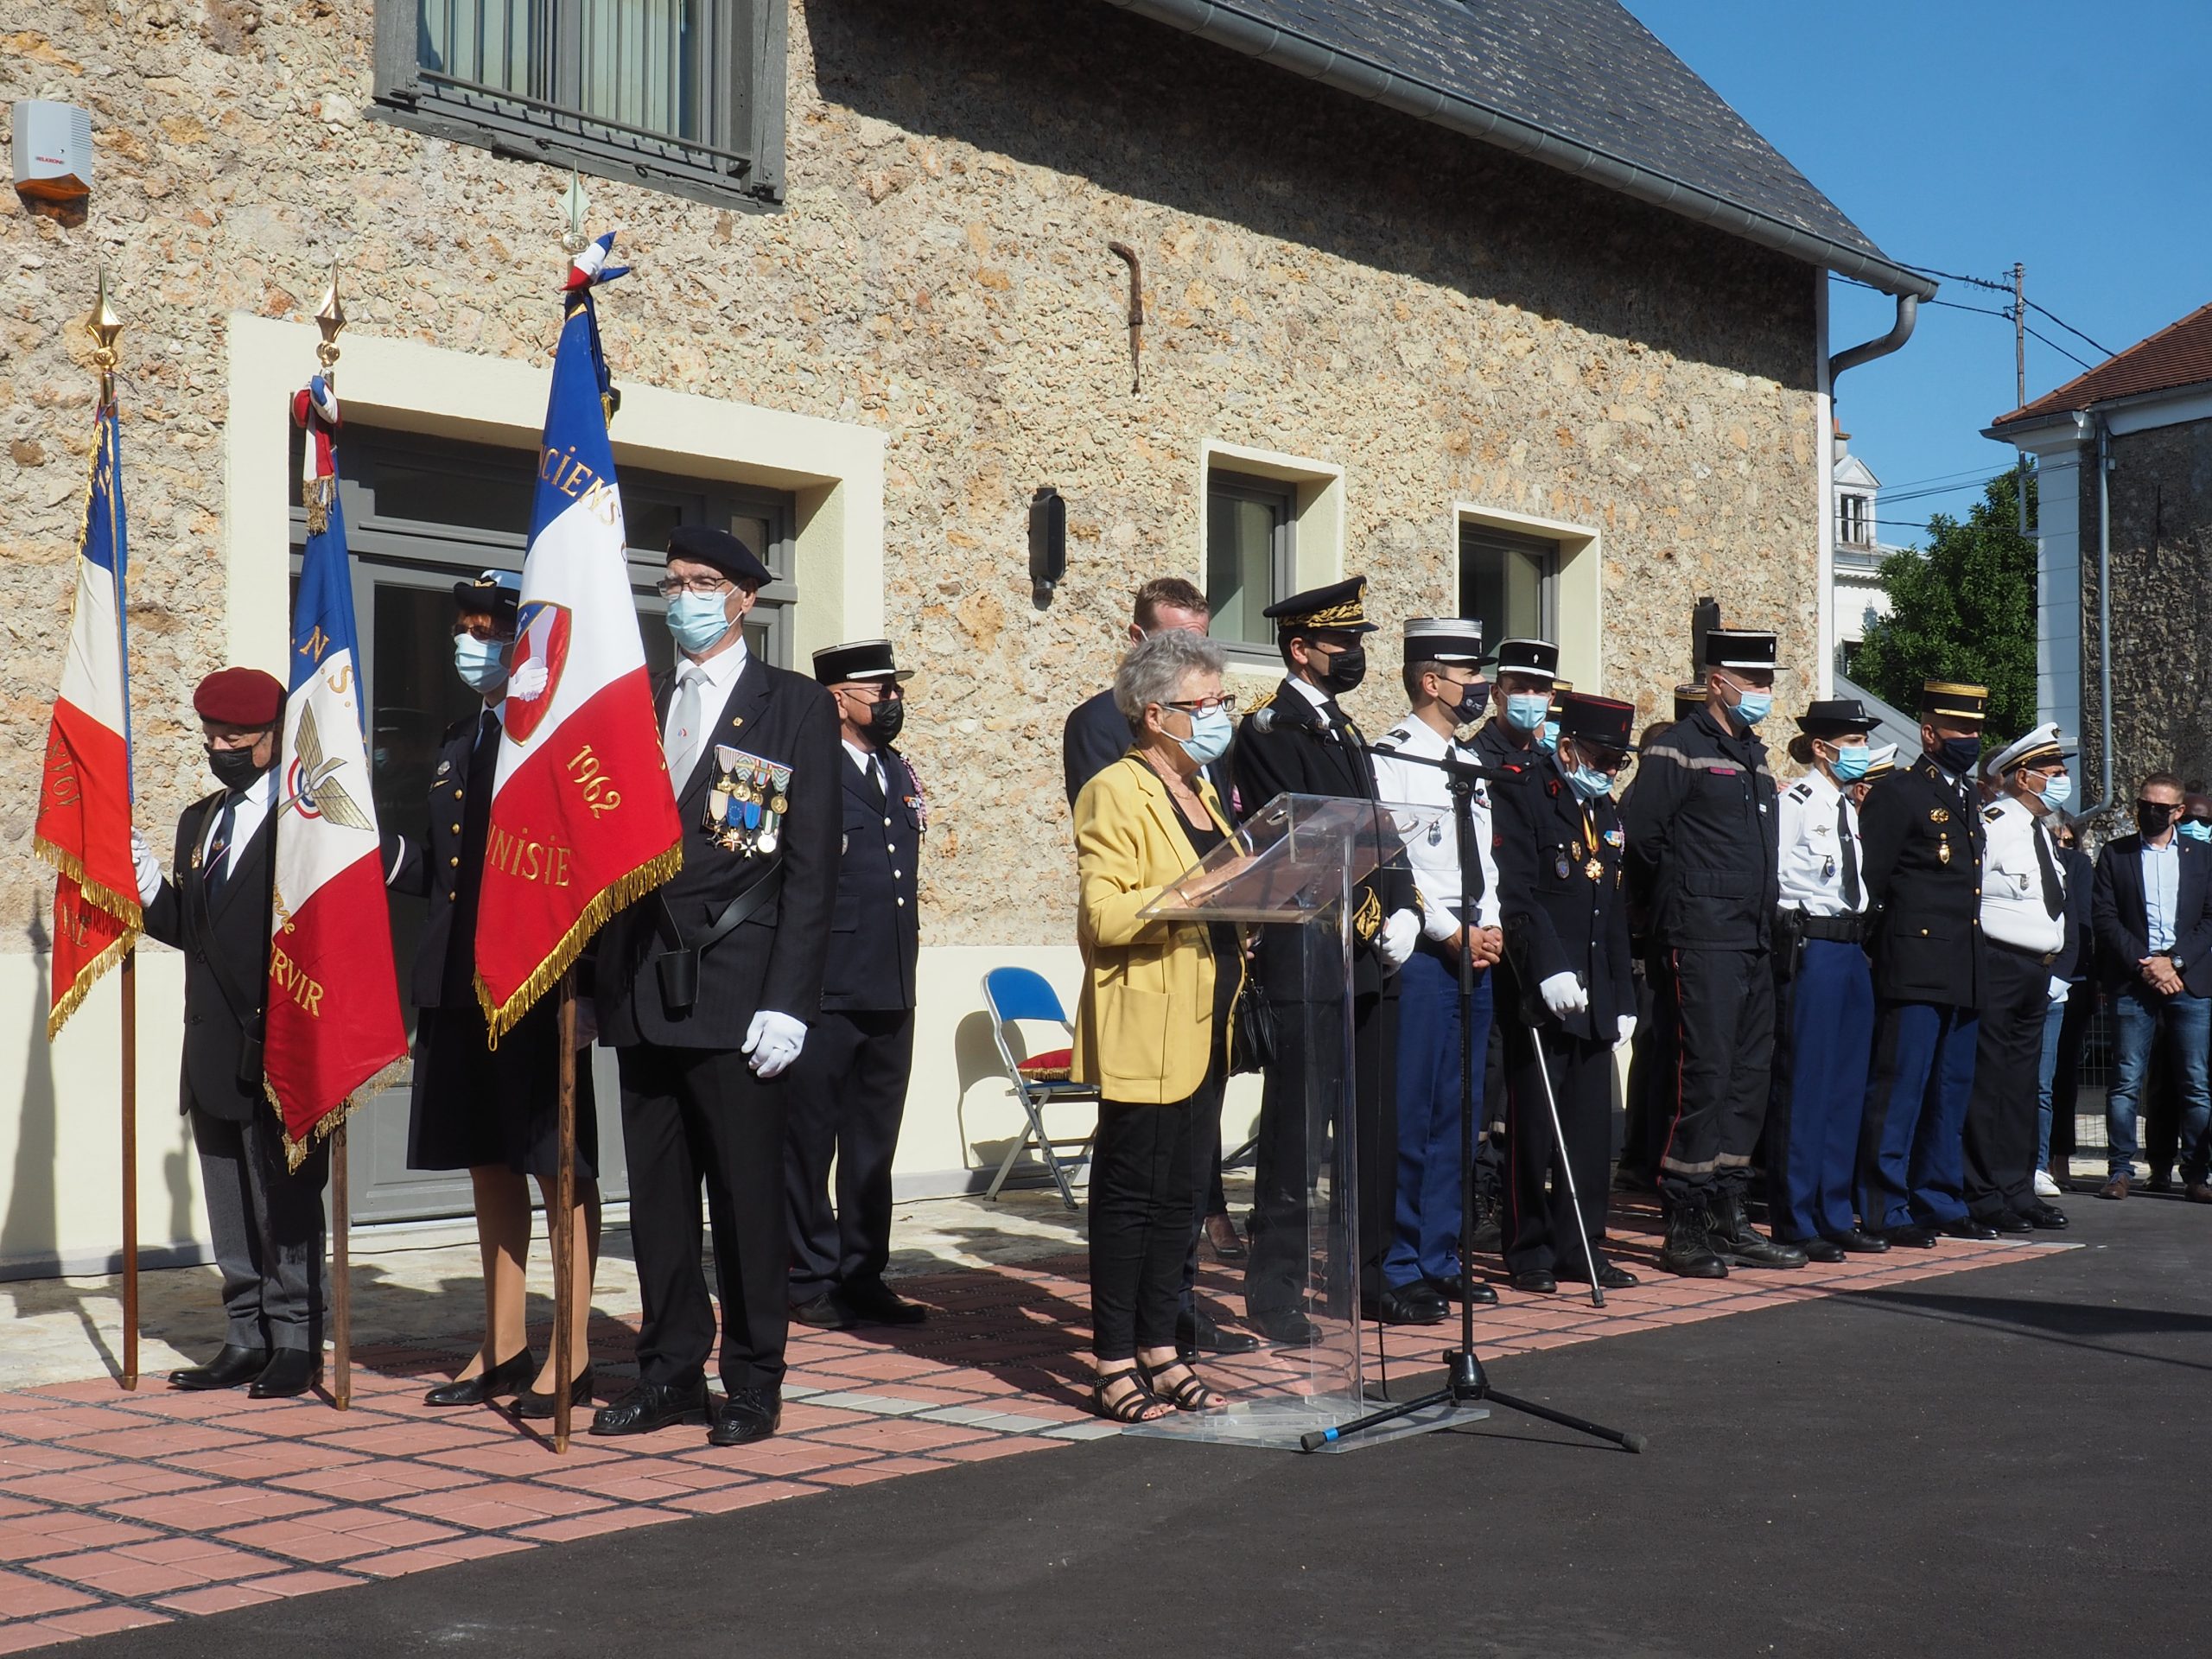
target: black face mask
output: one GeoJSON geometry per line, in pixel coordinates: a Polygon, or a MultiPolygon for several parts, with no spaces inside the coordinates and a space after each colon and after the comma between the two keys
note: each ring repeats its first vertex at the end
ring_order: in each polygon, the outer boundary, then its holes
{"type": "Polygon", "coordinates": [[[1340,696],[1354,690],[1363,682],[1367,665],[1363,646],[1355,644],[1327,658],[1325,670],[1319,677],[1319,684],[1332,696],[1340,696]]]}
{"type": "Polygon", "coordinates": [[[2175,804],[2138,799],[2135,810],[2139,829],[2145,836],[2154,836],[2163,834],[2171,825],[2179,809],[2175,804]]]}
{"type": "Polygon", "coordinates": [[[871,738],[880,743],[888,743],[896,739],[903,727],[905,703],[902,698],[880,700],[872,705],[868,723],[871,738]]]}
{"type": "Polygon", "coordinates": [[[209,769],[218,782],[232,792],[242,791],[252,785],[267,768],[254,762],[252,748],[218,750],[210,747],[207,751],[209,769]]]}
{"type": "Polygon", "coordinates": [[[1944,739],[1940,741],[1936,758],[1945,769],[1961,778],[1970,773],[1981,754],[1981,738],[1977,734],[1944,739]]]}
{"type": "Polygon", "coordinates": [[[1459,697],[1452,709],[1455,723],[1463,726],[1474,724],[1481,719],[1489,700],[1490,688],[1486,682],[1478,681],[1459,689],[1459,697]]]}

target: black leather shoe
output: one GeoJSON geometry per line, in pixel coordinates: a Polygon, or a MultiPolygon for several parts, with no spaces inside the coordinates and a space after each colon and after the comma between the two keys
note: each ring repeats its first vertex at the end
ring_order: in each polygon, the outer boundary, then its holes
{"type": "Polygon", "coordinates": [[[211,1391],[240,1387],[255,1380],[267,1366],[270,1356],[264,1348],[226,1344],[215,1357],[205,1364],[177,1370],[169,1375],[168,1382],[174,1388],[188,1391],[211,1391]]]}
{"type": "Polygon", "coordinates": [[[639,1383],[622,1397],[595,1413],[588,1432],[595,1436],[607,1437],[651,1433],[670,1426],[708,1421],[708,1400],[702,1379],[683,1387],[639,1383]]]}
{"type": "Polygon", "coordinates": [[[1478,1306],[1495,1306],[1498,1300],[1497,1292],[1488,1281],[1481,1280],[1467,1281],[1456,1274],[1447,1278],[1428,1280],[1428,1284],[1449,1304],[1465,1302],[1478,1306]]]}
{"type": "Polygon", "coordinates": [[[436,1408],[480,1405],[489,1401],[518,1395],[529,1387],[539,1367],[536,1357],[526,1346],[521,1351],[474,1377],[454,1381],[429,1389],[423,1397],[424,1404],[436,1408]]]}
{"type": "Polygon", "coordinates": [[[1510,1281],[1516,1291],[1535,1294],[1554,1294],[1558,1290],[1558,1280],[1554,1272],[1546,1269],[1532,1268],[1514,1273],[1510,1281]]]}
{"type": "Polygon", "coordinates": [[[1899,1248],[1933,1249],[1937,1241],[1935,1234],[1916,1225],[1906,1224],[1885,1230],[1875,1236],[1890,1245],[1899,1248]]]}
{"type": "MultiPolygon", "coordinates": [[[[1817,1237],[1786,1241],[1789,1247],[1800,1250],[1808,1262],[1832,1264],[1845,1261],[1846,1252],[1841,1245],[1827,1238],[1817,1237]]],[[[1786,1242],[1777,1240],[1778,1245],[1786,1242]]]]}
{"type": "Polygon", "coordinates": [[[1827,1237],[1846,1253],[1878,1254],[1887,1252],[1891,1246],[1886,1239],[1856,1230],[1827,1237]]]}
{"type": "Polygon", "coordinates": [[[1729,1195],[1717,1198],[1711,1213],[1710,1236],[1712,1250],[1727,1265],[1764,1268],[1802,1268],[1809,1260],[1803,1249],[1766,1237],[1751,1224],[1741,1196],[1729,1195]]]}
{"type": "Polygon", "coordinates": [[[834,1289],[804,1303],[791,1304],[789,1312],[791,1321],[817,1328],[838,1331],[852,1329],[857,1322],[834,1289]]]}
{"type": "Polygon", "coordinates": [[[1987,1218],[1986,1224],[1998,1235],[2018,1235],[2031,1233],[2035,1230],[2036,1224],[2028,1216],[2008,1210],[1998,1212],[1987,1218]]]}
{"type": "MultiPolygon", "coordinates": [[[[1600,1288],[1612,1290],[1631,1287],[1641,1282],[1636,1275],[1609,1262],[1599,1262],[1595,1280],[1600,1288]]],[[[1578,1266],[1562,1265],[1554,1269],[1554,1278],[1562,1282],[1589,1283],[1592,1276],[1578,1266]]]]}
{"type": "Polygon", "coordinates": [[[1374,1303],[1363,1305],[1363,1316],[1387,1325],[1427,1325],[1440,1323],[1448,1317],[1448,1306],[1442,1295],[1423,1281],[1404,1286],[1388,1287],[1374,1303]]]}
{"type": "Polygon", "coordinates": [[[2044,1201],[2036,1199],[2030,1209],[2022,1212],[2032,1229],[2046,1230],[2063,1230],[2070,1226],[2070,1221],[2064,1211],[2044,1201]]]}
{"type": "Polygon", "coordinates": [[[2154,1169],[2151,1173],[2144,1190],[2149,1192],[2163,1194],[2175,1192],[2177,1188],[2171,1169],[2154,1169]]]}
{"type": "MultiPolygon", "coordinates": [[[[513,1414],[519,1419],[550,1421],[556,1417],[556,1399],[553,1394],[538,1392],[533,1389],[524,1389],[516,1395],[512,1408],[513,1414]]],[[[569,1390],[569,1402],[572,1408],[587,1405],[595,1395],[595,1381],[592,1368],[588,1366],[572,1381],[569,1390]]]]}
{"type": "Polygon", "coordinates": [[[250,1399],[291,1398],[307,1393],[315,1384],[320,1371],[320,1356],[303,1349],[276,1349],[272,1351],[266,1367],[247,1389],[250,1399]]]}
{"type": "Polygon", "coordinates": [[[1715,1250],[1709,1218],[1703,1208],[1678,1210],[1668,1217],[1664,1243],[1656,1263],[1662,1269],[1679,1276],[1703,1279],[1723,1279],[1728,1275],[1728,1265],[1715,1250]]]}
{"type": "Polygon", "coordinates": [[[926,1323],[929,1313],[923,1306],[899,1296],[879,1280],[870,1282],[849,1283],[841,1287],[837,1295],[849,1313],[861,1322],[888,1326],[912,1326],[926,1323]]]}
{"type": "Polygon", "coordinates": [[[1318,1335],[1317,1328],[1301,1310],[1292,1308],[1248,1313],[1248,1321],[1268,1344],[1278,1345],[1309,1346],[1318,1335]]]}
{"type": "Polygon", "coordinates": [[[709,1445],[720,1447],[736,1446],[764,1440],[775,1434],[780,1421],[780,1396],[778,1391],[759,1388],[733,1389],[719,1408],[708,1438],[709,1445]]]}
{"type": "Polygon", "coordinates": [[[1226,1330],[1204,1313],[1187,1313],[1179,1315],[1176,1326],[1176,1344],[1179,1355],[1186,1361],[1200,1354],[1242,1354],[1255,1351],[1260,1344],[1257,1338],[1246,1332],[1226,1330]]]}
{"type": "Polygon", "coordinates": [[[1941,1224],[1936,1230],[1944,1236],[1979,1242],[1992,1240],[1998,1236],[1997,1230],[1969,1215],[1941,1224]]]}

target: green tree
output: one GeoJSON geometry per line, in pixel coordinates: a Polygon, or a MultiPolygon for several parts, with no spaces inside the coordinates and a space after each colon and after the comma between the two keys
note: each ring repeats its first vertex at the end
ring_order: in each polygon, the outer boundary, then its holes
{"type": "MultiPolygon", "coordinates": [[[[1884,561],[1880,573],[1891,602],[1891,615],[1872,621],[1852,661],[1851,677],[1907,712],[1917,709],[1923,681],[1933,679],[1982,683],[1989,690],[1988,730],[1992,741],[2005,741],[2027,730],[2036,721],[2037,543],[2018,531],[2018,475],[2009,470],[1992,479],[1963,523],[1942,513],[1929,518],[1928,548],[1904,550],[1884,561]]],[[[2036,512],[2036,480],[2031,472],[2028,482],[2030,520],[2036,512]]]]}

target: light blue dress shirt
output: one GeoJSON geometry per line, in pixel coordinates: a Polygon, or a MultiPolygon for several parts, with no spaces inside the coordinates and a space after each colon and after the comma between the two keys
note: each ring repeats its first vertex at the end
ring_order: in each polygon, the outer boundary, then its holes
{"type": "Polygon", "coordinates": [[[2178,848],[2171,838],[2163,848],[2144,844],[2141,855],[2149,950],[2153,955],[2169,954],[2176,943],[2175,925],[2178,906],[2178,848]]]}

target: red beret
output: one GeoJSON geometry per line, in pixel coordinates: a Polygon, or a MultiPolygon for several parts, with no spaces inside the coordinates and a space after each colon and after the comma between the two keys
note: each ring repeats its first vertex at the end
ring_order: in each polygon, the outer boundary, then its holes
{"type": "Polygon", "coordinates": [[[285,700],[285,688],[276,677],[263,671],[247,667],[228,667],[210,675],[200,682],[194,696],[194,710],[202,719],[217,723],[245,728],[270,728],[278,723],[285,700]]]}

